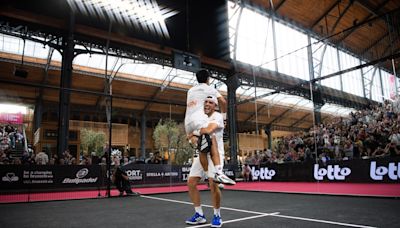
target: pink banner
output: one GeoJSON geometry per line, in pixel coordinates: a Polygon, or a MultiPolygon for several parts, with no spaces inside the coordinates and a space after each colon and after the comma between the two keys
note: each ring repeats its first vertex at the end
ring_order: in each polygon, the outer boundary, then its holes
{"type": "Polygon", "coordinates": [[[396,95],[396,93],[395,88],[396,90],[395,81],[395,77],[394,75],[390,75],[389,78],[389,87],[390,95],[390,99],[394,100],[396,95]]]}
{"type": "Polygon", "coordinates": [[[17,124],[22,124],[23,122],[23,114],[21,113],[0,113],[0,123],[17,124]]]}

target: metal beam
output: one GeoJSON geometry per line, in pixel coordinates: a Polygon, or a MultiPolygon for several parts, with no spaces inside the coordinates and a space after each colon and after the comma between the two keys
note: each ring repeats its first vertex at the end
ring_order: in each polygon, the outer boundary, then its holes
{"type": "Polygon", "coordinates": [[[141,129],[140,144],[141,152],[141,156],[140,156],[144,161],[146,157],[146,124],[146,114],[143,112],[141,116],[140,123],[141,129]]]}
{"type": "Polygon", "coordinates": [[[375,16],[379,15],[380,13],[381,12],[376,12],[376,11],[373,6],[373,5],[370,4],[369,1],[361,0],[356,0],[356,4],[357,3],[365,9],[370,13],[374,15],[375,16]]]}
{"type": "Polygon", "coordinates": [[[70,11],[69,15],[68,34],[63,38],[64,48],[63,46],[62,58],[61,77],[60,82],[59,99],[58,122],[57,154],[61,158],[66,149],[68,149],[69,134],[70,94],[70,89],[72,85],[72,80],[74,52],[74,48],[75,44],[74,39],[75,17],[74,12],[70,11]]]}
{"type": "MultiPolygon", "coordinates": [[[[151,97],[149,102],[148,100],[147,104],[146,102],[144,109],[143,107],[143,113],[145,113],[149,108],[157,96],[163,89],[163,87],[161,86],[159,87],[158,87],[151,97]]],[[[168,76],[169,76],[173,69],[172,67],[171,69],[168,73],[164,79],[162,83],[163,86],[164,84],[167,80],[168,76]]],[[[169,83],[164,87],[168,87],[168,86],[173,79],[167,82],[169,83]]]]}
{"type": "MultiPolygon", "coordinates": [[[[318,72],[313,72],[312,76],[315,78],[315,76],[320,77],[321,75],[322,70],[324,61],[324,55],[325,55],[328,44],[329,43],[324,42],[323,45],[324,45],[323,49],[321,53],[320,59],[318,60],[319,62],[316,67],[319,67],[317,71],[318,72]]],[[[332,34],[338,25],[340,21],[352,5],[354,1],[355,0],[350,0],[348,4],[344,10],[342,11],[334,24],[330,30],[330,32],[327,27],[327,30],[329,34],[332,34]]],[[[309,63],[312,63],[313,65],[313,59],[311,49],[311,45],[310,36],[308,36],[309,40],[308,42],[309,42],[308,50],[309,54],[309,63]]],[[[314,66],[313,66],[312,70],[315,71],[314,66]]],[[[320,84],[322,83],[320,82],[319,82],[320,84]]]]}
{"type": "Polygon", "coordinates": [[[284,118],[287,113],[292,112],[298,110],[294,108],[297,106],[301,101],[302,103],[302,100],[299,101],[295,104],[289,107],[288,108],[288,109],[279,115],[267,124],[272,124],[277,121],[279,121],[284,118]]]}
{"type": "MultiPolygon", "coordinates": [[[[76,112],[92,115],[97,115],[98,117],[98,114],[105,115],[105,113],[103,112],[96,111],[95,106],[90,106],[78,104],[71,104],[71,105],[70,109],[71,113],[76,112]]],[[[118,117],[123,117],[128,118],[132,117],[132,114],[135,114],[135,119],[140,117],[139,116],[141,115],[141,111],[140,109],[134,110],[128,108],[122,107],[113,107],[113,112],[117,113],[118,117]]],[[[160,118],[165,118],[169,117],[170,113],[164,112],[164,113],[152,111],[148,111],[150,112],[146,112],[146,120],[149,121],[156,123],[158,122],[160,118]]],[[[44,104],[44,109],[53,111],[57,111],[57,102],[48,101],[44,101],[43,106],[44,104]]],[[[173,119],[177,120],[182,121],[184,117],[184,114],[176,113],[172,113],[173,119]]],[[[104,117],[106,116],[101,116],[104,117]]]]}
{"type": "Polygon", "coordinates": [[[292,127],[288,126],[276,125],[272,125],[271,128],[273,130],[290,131],[288,132],[299,131],[306,131],[310,129],[308,128],[304,128],[292,127]]]}
{"type": "MultiPolygon", "coordinates": [[[[364,69],[363,68],[359,69],[361,70],[361,74],[363,93],[363,97],[366,98],[366,82],[365,82],[366,80],[364,74],[365,76],[364,71],[364,69]]],[[[359,64],[362,64],[362,62],[360,58],[359,60],[359,64]]]]}
{"type": "MultiPolygon", "coordinates": [[[[305,131],[310,129],[308,128],[303,128],[287,126],[282,125],[278,125],[274,124],[275,125],[271,125],[271,130],[277,130],[293,132],[294,131],[305,131]]],[[[247,132],[254,131],[254,125],[252,124],[247,123],[243,122],[239,122],[238,125],[239,127],[238,132],[247,132]]],[[[263,130],[265,126],[269,126],[267,125],[262,125],[261,127],[263,130]]]]}
{"type": "Polygon", "coordinates": [[[236,94],[237,89],[240,85],[240,83],[238,78],[236,74],[234,74],[229,77],[228,78],[226,82],[228,93],[228,108],[227,112],[228,116],[228,125],[229,137],[230,155],[232,163],[232,164],[236,165],[238,164],[237,157],[238,148],[237,125],[237,115],[236,94]]]}
{"type": "Polygon", "coordinates": [[[364,55],[366,53],[382,41],[385,40],[383,39],[389,35],[389,32],[388,32],[386,33],[382,36],[380,37],[374,42],[363,51],[360,55],[364,55]]]}
{"type": "Polygon", "coordinates": [[[316,21],[312,23],[311,28],[312,30],[324,17],[338,5],[341,1],[342,0],[336,0],[336,2],[335,2],[320,16],[316,21]]]}
{"type": "MultiPolygon", "coordinates": [[[[350,35],[359,28],[361,27],[359,26],[354,26],[353,28],[349,30],[344,33],[345,34],[340,40],[336,42],[336,44],[340,44],[342,42],[350,35]]],[[[380,4],[374,9],[371,11],[375,12],[378,12],[391,0],[386,0],[380,4]]],[[[376,15],[376,13],[369,13],[364,19],[363,18],[359,24],[362,24],[367,21],[374,15],[376,15]]]]}
{"type": "MultiPolygon", "coordinates": [[[[43,106],[43,93],[44,89],[42,88],[39,89],[39,94],[36,98],[36,102],[34,112],[34,131],[41,127],[42,118],[43,106]]],[[[52,55],[53,57],[54,48],[50,47],[47,58],[45,67],[44,68],[43,73],[44,75],[41,83],[43,84],[47,83],[48,77],[48,73],[51,63],[52,55]]]]}
{"type": "MultiPolygon", "coordinates": [[[[70,89],[58,87],[59,86],[45,85],[38,83],[34,83],[22,81],[18,81],[3,79],[0,76],[0,83],[4,83],[18,85],[32,87],[38,88],[42,88],[58,90],[67,90],[74,93],[78,93],[94,95],[99,96],[109,96],[111,95],[108,95],[103,92],[93,91],[92,90],[76,89],[70,88],[70,89]]],[[[134,101],[143,102],[147,102],[151,101],[147,98],[141,97],[135,97],[123,95],[115,94],[115,93],[110,96],[114,99],[121,99],[134,101]]],[[[163,100],[153,100],[152,103],[164,104],[182,106],[186,106],[186,102],[178,102],[163,100]]]]}
{"type": "Polygon", "coordinates": [[[276,117],[267,124],[272,125],[274,122],[279,121],[285,117],[285,115],[291,111],[293,110],[290,108],[289,108],[282,113],[276,117]]]}
{"type": "Polygon", "coordinates": [[[294,127],[300,123],[304,120],[310,115],[312,114],[310,113],[308,113],[305,115],[290,126],[290,127],[294,127]]]}
{"type": "Polygon", "coordinates": [[[284,6],[283,5],[286,1],[287,0],[282,0],[274,9],[275,13],[276,12],[280,9],[280,7],[284,6]]]}
{"type": "MultiPolygon", "coordinates": [[[[255,117],[256,113],[252,113],[249,117],[244,120],[244,122],[246,122],[250,120],[255,117]]],[[[257,113],[261,111],[270,104],[264,104],[258,108],[257,113]]]]}
{"type": "MultiPolygon", "coordinates": [[[[110,56],[116,56],[164,65],[172,66],[170,55],[167,55],[169,49],[167,48],[157,51],[155,45],[149,44],[149,48],[145,49],[141,46],[133,45],[133,39],[124,40],[120,39],[121,37],[116,34],[112,34],[112,38],[113,38],[109,53],[110,56]]],[[[309,94],[308,90],[300,87],[296,87],[289,89],[287,88],[291,86],[288,82],[295,82],[292,84],[297,84],[302,81],[291,76],[281,77],[283,74],[272,72],[269,76],[264,79],[257,79],[258,87],[274,89],[279,89],[292,95],[302,96],[307,98],[309,94]]],[[[91,47],[97,49],[104,49],[104,45],[100,42],[96,41],[95,37],[100,38],[109,37],[104,31],[94,29],[79,25],[77,25],[79,35],[76,39],[80,41],[76,44],[84,45],[85,43],[92,44],[91,47]],[[96,33],[95,34],[89,35],[86,30],[81,29],[84,27],[96,33]]],[[[202,65],[209,69],[213,72],[213,75],[217,75],[215,78],[226,80],[227,75],[232,66],[227,62],[210,59],[205,57],[202,61],[202,65]]],[[[250,78],[252,79],[251,73],[239,74],[241,82],[250,83],[254,83],[247,80],[250,78]]],[[[21,11],[25,13],[23,21],[27,21],[35,19],[32,14],[21,11]]],[[[338,99],[334,102],[339,102],[339,104],[348,103],[346,100],[343,100],[347,94],[343,94],[342,99],[338,99]]],[[[3,16],[18,19],[20,14],[11,14],[9,13],[3,16]]],[[[55,29],[60,27],[54,21],[55,25],[49,25],[49,27],[55,29]]],[[[335,93],[340,93],[339,91],[335,91],[335,93]]],[[[146,43],[145,41],[140,44],[146,43]]],[[[19,12],[17,9],[15,12],[19,12]]]]}
{"type": "Polygon", "coordinates": [[[340,21],[349,9],[353,4],[354,0],[350,0],[348,4],[344,10],[339,14],[339,16],[336,21],[334,25],[332,26],[330,34],[331,33],[333,33],[335,28],[336,28],[340,21]]]}
{"type": "MultiPolygon", "coordinates": [[[[343,74],[369,66],[377,64],[393,58],[398,58],[400,55],[400,53],[396,53],[392,55],[385,56],[376,60],[370,61],[370,62],[353,67],[318,78],[309,81],[297,79],[302,82],[280,89],[280,88],[272,92],[268,93],[252,98],[239,102],[238,101],[238,105],[242,104],[262,98],[268,96],[285,91],[297,89],[301,88],[306,91],[310,91],[303,87],[311,82],[314,83],[318,81],[333,77],[339,75],[343,74]]],[[[343,102],[343,104],[337,103],[336,99],[333,93],[329,92],[324,92],[325,88],[322,86],[321,90],[326,103],[332,103],[339,104],[345,106],[353,107],[356,105],[364,106],[367,104],[365,100],[358,96],[353,95],[353,98],[360,100],[361,103],[365,103],[364,105],[356,104],[356,100],[345,99],[350,103],[343,102]],[[330,98],[329,97],[334,99],[330,100],[325,100],[330,98]]],[[[339,91],[326,88],[326,91],[337,91],[338,94],[345,96],[351,96],[351,95],[342,91],[339,91]]],[[[261,81],[259,77],[257,82],[261,81]]],[[[269,81],[270,85],[273,82],[269,81]]],[[[258,87],[264,87],[259,85],[258,85],[258,87]]],[[[307,97],[307,94],[303,95],[307,97]]],[[[342,99],[338,97],[340,100],[342,99]]]]}

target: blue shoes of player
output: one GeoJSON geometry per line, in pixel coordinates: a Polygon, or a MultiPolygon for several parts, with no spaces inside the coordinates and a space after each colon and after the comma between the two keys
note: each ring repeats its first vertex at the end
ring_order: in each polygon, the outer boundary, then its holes
{"type": "Polygon", "coordinates": [[[211,225],[211,227],[221,227],[222,225],[222,220],[220,216],[218,215],[214,215],[211,225]]]}
{"type": "Polygon", "coordinates": [[[203,224],[207,222],[205,217],[204,215],[200,215],[200,214],[196,212],[190,219],[186,220],[186,223],[192,225],[203,224]]]}

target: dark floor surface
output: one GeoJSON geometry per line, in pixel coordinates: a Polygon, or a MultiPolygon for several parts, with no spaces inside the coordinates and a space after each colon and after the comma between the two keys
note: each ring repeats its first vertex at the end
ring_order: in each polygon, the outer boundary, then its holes
{"type": "MultiPolygon", "coordinates": [[[[378,198],[295,194],[238,191],[224,190],[221,213],[224,223],[223,227],[338,227],[342,226],[355,227],[400,227],[400,200],[392,198],[378,198]]],[[[0,227],[4,228],[25,227],[54,227],[58,228],[67,227],[140,227],[153,228],[188,227],[184,221],[195,213],[187,193],[173,193],[171,194],[161,194],[137,197],[121,197],[98,199],[59,201],[28,203],[0,204],[0,227]]],[[[212,207],[208,207],[211,203],[209,191],[201,191],[203,207],[206,216],[209,222],[213,212],[212,207]]],[[[210,227],[206,225],[193,227],[210,227]]]]}

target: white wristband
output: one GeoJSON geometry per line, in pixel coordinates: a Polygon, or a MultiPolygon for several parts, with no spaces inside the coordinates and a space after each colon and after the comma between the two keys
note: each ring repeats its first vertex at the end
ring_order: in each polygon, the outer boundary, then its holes
{"type": "Polygon", "coordinates": [[[221,113],[224,121],[225,120],[227,119],[227,113],[221,113]]]}
{"type": "Polygon", "coordinates": [[[198,136],[200,136],[200,130],[195,130],[194,132],[193,130],[193,135],[198,136]]]}

